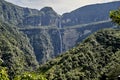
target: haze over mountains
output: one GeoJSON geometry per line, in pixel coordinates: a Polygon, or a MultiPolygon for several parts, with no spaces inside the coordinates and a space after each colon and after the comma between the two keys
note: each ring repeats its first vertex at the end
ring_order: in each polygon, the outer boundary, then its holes
{"type": "Polygon", "coordinates": [[[105,76],[109,79],[116,79],[119,74],[119,72],[120,68],[115,69],[116,65],[119,65],[119,36],[120,32],[118,29],[114,30],[110,29],[108,30],[104,30],[100,31],[89,37],[88,36],[97,31],[106,28],[114,28],[117,26],[116,25],[112,23],[110,18],[109,17],[109,13],[111,10],[115,10],[119,8],[120,6],[120,1],[110,2],[111,3],[98,4],[90,5],[79,8],[69,13],[65,13],[62,15],[60,15],[54,11],[51,7],[45,7],[40,10],[33,9],[21,7],[18,6],[7,2],[3,0],[0,0],[0,38],[0,55],[0,67],[3,67],[0,72],[5,71],[4,67],[8,67],[8,74],[10,79],[16,78],[14,79],[17,80],[22,80],[22,76],[23,78],[25,74],[27,77],[31,77],[28,75],[34,75],[33,80],[37,78],[37,80],[41,79],[44,77],[51,80],[54,79],[73,79],[78,80],[91,79],[95,79],[99,80],[105,76]],[[46,65],[41,66],[37,73],[25,73],[24,75],[24,72],[29,71],[35,71],[37,67],[38,69],[39,64],[44,64],[46,65]],[[112,73],[118,69],[118,73],[117,71],[114,75],[112,73]],[[107,73],[107,72],[112,69],[111,73],[107,73]],[[57,56],[59,57],[53,60],[52,60],[52,59],[56,57],[57,56]],[[45,63],[50,60],[51,60],[53,61],[51,61],[46,64],[45,63]],[[88,37],[84,42],[83,40],[87,37],[88,37]],[[78,47],[74,46],[78,45],[78,47]],[[42,78],[41,74],[43,74],[42,78]],[[66,52],[67,50],[67,53],[63,53],[66,52]],[[112,66],[110,65],[115,64],[112,66]],[[80,45],[78,44],[81,43],[80,45]],[[38,72],[41,71],[40,73],[38,72]]]}

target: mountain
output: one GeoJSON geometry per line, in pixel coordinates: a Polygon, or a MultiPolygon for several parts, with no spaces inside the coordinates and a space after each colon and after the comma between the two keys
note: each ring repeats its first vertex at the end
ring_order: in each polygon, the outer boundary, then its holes
{"type": "Polygon", "coordinates": [[[69,13],[65,13],[62,15],[57,14],[51,7],[45,7],[40,10],[33,9],[20,7],[7,2],[3,0],[0,0],[0,18],[5,21],[12,23],[20,27],[26,27],[43,26],[55,26],[59,27],[63,26],[61,27],[72,26],[82,24],[87,24],[92,22],[96,22],[100,21],[109,20],[109,12],[112,10],[118,9],[120,5],[120,1],[117,1],[108,3],[98,4],[88,5],[77,9],[72,11],[69,13]],[[96,13],[97,12],[99,13],[96,13]]]}
{"type": "Polygon", "coordinates": [[[38,62],[41,64],[42,63],[44,63],[49,60],[66,51],[72,48],[88,36],[94,32],[100,29],[107,28],[112,28],[115,26],[111,22],[108,15],[110,10],[117,9],[120,5],[120,1],[113,2],[101,4],[88,5],[73,11],[69,13],[66,13],[62,15],[57,14],[51,7],[45,7],[40,10],[33,9],[21,7],[15,5],[7,2],[3,0],[0,0],[0,19],[5,22],[10,23],[14,25],[18,26],[19,30],[26,34],[29,39],[32,46],[38,62]],[[100,13],[95,13],[98,12],[100,13]],[[89,11],[89,15],[88,13],[89,11]],[[77,23],[76,21],[77,19],[77,23]],[[75,24],[74,22],[75,20],[75,24]]]}
{"type": "Polygon", "coordinates": [[[25,71],[30,71],[35,70],[38,66],[38,61],[37,63],[36,58],[34,54],[33,49],[30,44],[28,38],[22,33],[20,33],[16,27],[12,25],[5,23],[4,24],[1,20],[0,23],[0,62],[1,62],[0,66],[5,67],[9,68],[8,69],[9,76],[12,77],[15,75],[19,74],[25,71]]]}
{"type": "MultiPolygon", "coordinates": [[[[115,9],[117,9],[119,5],[118,3],[120,2],[114,2],[112,3],[102,4],[98,6],[94,5],[89,5],[92,6],[94,9],[94,7],[99,8],[104,7],[102,6],[107,7],[105,6],[109,7],[110,8],[106,8],[106,10],[102,13],[108,18],[104,19],[105,18],[101,17],[101,20],[90,22],[89,23],[87,22],[84,24],[79,23],[77,24],[72,25],[72,23],[69,27],[68,25],[61,28],[62,24],[62,22],[61,25],[59,21],[59,25],[58,28],[54,28],[54,26],[48,26],[52,28],[50,28],[45,29],[47,28],[44,26],[45,28],[41,27],[43,28],[33,28],[27,29],[29,28],[19,29],[22,31],[26,34],[27,34],[30,39],[30,41],[34,49],[34,51],[36,55],[37,59],[39,62],[40,63],[44,63],[52,58],[53,58],[61,53],[62,53],[68,50],[73,47],[78,43],[85,39],[88,36],[94,32],[100,29],[106,28],[110,28],[114,27],[114,23],[113,25],[109,19],[109,15],[108,15],[110,10],[115,9]],[[116,4],[116,6],[111,8],[111,7],[108,6],[111,6],[112,4],[116,4]],[[44,39],[43,37],[44,34],[44,39]]],[[[86,11],[90,10],[85,8],[85,10],[84,8],[85,13],[89,13],[86,11]]],[[[94,15],[96,15],[95,17],[99,18],[97,16],[95,10],[93,14],[94,15]]],[[[63,21],[63,18],[61,18],[61,22],[63,21]]],[[[75,16],[78,17],[83,15],[77,15],[79,16],[75,16]]],[[[89,19],[89,16],[85,14],[86,15],[89,19]]],[[[81,11],[79,12],[76,13],[79,13],[83,11],[81,11]]],[[[64,14],[61,16],[64,17],[64,14]]],[[[74,11],[72,12],[76,12],[76,11],[76,10],[74,11]]],[[[90,7],[88,6],[87,6],[85,7],[90,7]]],[[[103,15],[102,15],[100,16],[105,16],[103,15]]],[[[79,9],[81,10],[81,8],[79,9]]],[[[97,8],[96,10],[98,10],[97,8]]],[[[49,11],[48,9],[47,11],[49,11]]],[[[91,17],[90,19],[92,19],[91,17]]],[[[82,19],[81,21],[83,21],[82,19]]],[[[74,13],[73,14],[74,16],[74,13]]]]}
{"type": "Polygon", "coordinates": [[[120,1],[116,1],[116,2],[105,3],[101,4],[88,5],[77,9],[72,11],[73,12],[63,14],[61,20],[61,24],[63,27],[76,25],[89,23],[94,22],[102,21],[105,20],[109,20],[109,13],[111,10],[115,10],[119,8],[120,6],[120,1]]]}
{"type": "Polygon", "coordinates": [[[0,0],[0,19],[6,22],[8,22],[15,25],[19,27],[23,27],[28,26],[26,27],[31,26],[44,26],[53,25],[57,25],[57,20],[59,17],[59,16],[55,11],[54,12],[52,8],[48,7],[46,7],[40,10],[33,9],[20,7],[7,2],[3,0],[0,0]]]}
{"type": "Polygon", "coordinates": [[[117,78],[120,74],[120,37],[120,29],[104,29],[105,28],[112,28],[116,27],[111,21],[108,17],[108,12],[113,9],[117,9],[119,5],[119,1],[109,3],[92,5],[86,6],[78,9],[70,13],[66,13],[61,16],[56,13],[51,7],[45,7],[40,10],[33,9],[20,7],[7,2],[3,0],[0,0],[0,80],[46,80],[46,78],[50,80],[107,80],[117,80],[117,78]],[[71,49],[64,54],[58,55],[64,52],[69,49],[71,49]],[[39,66],[41,63],[45,63],[47,63],[39,66]],[[56,59],[50,60],[55,57],[56,59]],[[92,35],[93,32],[97,32],[92,35]],[[88,36],[90,36],[86,39],[84,39],[88,36]],[[80,42],[82,44],[76,44],[80,42]],[[52,61],[46,62],[48,60],[52,61]],[[105,30],[99,30],[103,29],[105,30]]]}
{"type": "Polygon", "coordinates": [[[101,30],[97,32],[92,35],[91,35],[80,44],[75,47],[72,49],[52,60],[41,66],[39,70],[44,73],[49,80],[116,80],[120,73],[120,37],[120,30],[118,29],[104,29],[106,30],[101,30]]]}

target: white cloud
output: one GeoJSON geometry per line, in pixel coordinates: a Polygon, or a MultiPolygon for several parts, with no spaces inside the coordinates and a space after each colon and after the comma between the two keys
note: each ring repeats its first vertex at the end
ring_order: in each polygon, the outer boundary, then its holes
{"type": "Polygon", "coordinates": [[[18,5],[25,7],[36,8],[36,9],[40,9],[46,6],[50,6],[51,7],[57,12],[60,14],[67,12],[69,12],[82,6],[90,4],[102,3],[105,2],[116,1],[118,0],[5,0],[11,2],[18,5]]]}

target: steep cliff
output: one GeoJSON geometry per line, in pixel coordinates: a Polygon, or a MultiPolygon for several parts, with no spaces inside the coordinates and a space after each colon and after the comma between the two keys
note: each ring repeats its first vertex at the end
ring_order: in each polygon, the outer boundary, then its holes
{"type": "Polygon", "coordinates": [[[21,29],[21,31],[23,31],[26,35],[27,33],[28,38],[29,37],[31,45],[33,46],[34,50],[36,56],[38,61],[40,62],[38,63],[44,63],[48,60],[49,60],[53,57],[54,53],[54,49],[52,44],[50,35],[49,35],[47,30],[40,28],[36,28],[38,29],[32,28],[34,29],[21,29]]]}
{"type": "Polygon", "coordinates": [[[76,45],[81,42],[88,36],[94,32],[96,32],[98,30],[106,28],[110,28],[114,27],[114,23],[113,25],[110,21],[104,21],[100,22],[94,23],[82,25],[72,26],[68,28],[60,28],[48,27],[44,28],[46,27],[36,28],[23,28],[19,30],[23,32],[29,37],[30,41],[30,42],[32,45],[34,49],[34,51],[38,61],[41,63],[44,63],[52,58],[57,57],[55,56],[59,55],[64,52],[72,48],[76,45]]]}

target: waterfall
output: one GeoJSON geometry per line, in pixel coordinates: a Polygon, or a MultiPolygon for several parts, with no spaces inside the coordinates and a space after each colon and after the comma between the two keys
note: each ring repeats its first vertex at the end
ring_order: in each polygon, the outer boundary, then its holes
{"type": "Polygon", "coordinates": [[[58,22],[58,32],[60,40],[60,53],[62,53],[63,52],[62,47],[63,47],[62,42],[62,38],[61,31],[60,31],[62,27],[61,26],[61,17],[58,22]]]}
{"type": "Polygon", "coordinates": [[[59,27],[58,32],[60,40],[60,53],[62,53],[62,38],[60,30],[60,29],[59,27]]]}

